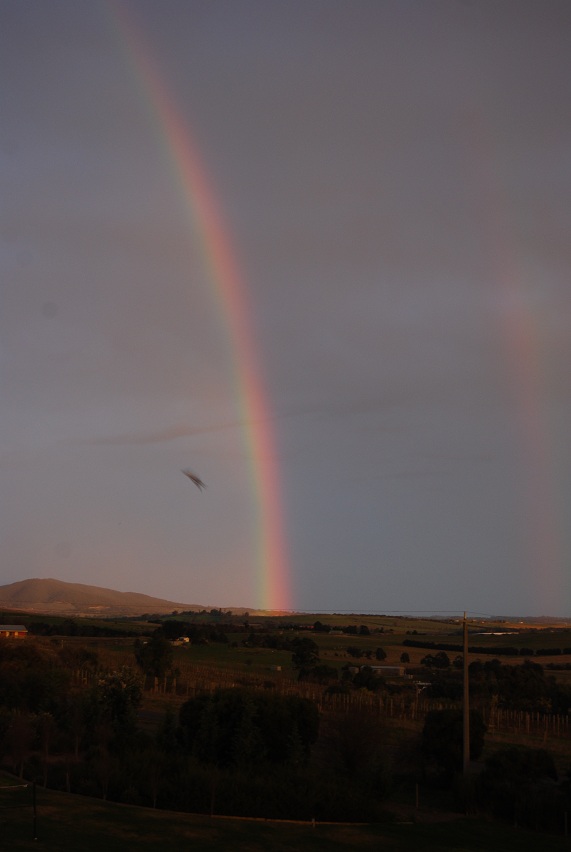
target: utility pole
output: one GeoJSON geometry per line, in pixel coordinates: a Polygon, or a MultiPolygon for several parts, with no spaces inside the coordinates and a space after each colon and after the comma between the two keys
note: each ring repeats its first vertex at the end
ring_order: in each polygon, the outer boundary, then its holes
{"type": "Polygon", "coordinates": [[[467,776],[470,758],[470,717],[469,694],[468,655],[468,630],[467,625],[466,612],[464,612],[463,625],[463,775],[467,776]]]}

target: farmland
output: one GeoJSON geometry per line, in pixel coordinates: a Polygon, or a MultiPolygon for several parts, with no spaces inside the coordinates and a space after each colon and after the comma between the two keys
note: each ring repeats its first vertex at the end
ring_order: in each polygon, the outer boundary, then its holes
{"type": "MultiPolygon", "coordinates": [[[[547,750],[549,759],[539,771],[559,780],[549,804],[536,813],[530,804],[546,789],[532,780],[524,789],[515,785],[512,799],[496,814],[499,818],[522,806],[530,827],[562,832],[569,793],[565,780],[571,761],[568,685],[571,638],[567,625],[542,627],[469,622],[471,704],[488,729],[473,765],[474,782],[466,788],[438,756],[428,758],[422,734],[427,713],[454,713],[460,705],[462,626],[457,620],[422,619],[359,615],[234,616],[216,611],[135,621],[25,617],[31,634],[17,646],[7,640],[1,644],[0,731],[3,767],[22,779],[65,792],[131,804],[210,814],[302,820],[384,823],[403,813],[414,821],[425,815],[495,810],[476,781],[480,772],[491,773],[496,752],[510,756],[509,747],[518,746],[517,760],[533,760],[547,750]]],[[[317,834],[309,833],[303,848],[320,848],[317,834]]]]}
{"type": "MultiPolygon", "coordinates": [[[[536,833],[471,818],[447,818],[440,821],[429,820],[423,811],[415,821],[408,819],[395,820],[373,825],[306,824],[300,823],[220,819],[105,803],[100,800],[44,790],[37,791],[37,818],[34,826],[30,787],[16,788],[17,779],[0,774],[0,799],[3,844],[16,852],[39,850],[51,852],[65,848],[89,852],[104,848],[110,852],[120,852],[134,845],[143,852],[165,848],[196,848],[204,852],[225,852],[230,849],[269,850],[276,852],[347,852],[358,847],[383,848],[404,852],[414,849],[418,852],[478,852],[483,849],[491,852],[535,852],[538,840],[536,833]]],[[[562,852],[569,847],[564,838],[541,836],[542,852],[562,852]]]]}

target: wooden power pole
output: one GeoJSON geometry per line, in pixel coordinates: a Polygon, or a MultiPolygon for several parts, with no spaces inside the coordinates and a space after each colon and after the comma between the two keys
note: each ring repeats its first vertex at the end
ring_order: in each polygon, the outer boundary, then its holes
{"type": "Polygon", "coordinates": [[[463,625],[463,774],[467,775],[470,758],[470,720],[468,658],[468,630],[467,625],[466,612],[464,612],[463,625]]]}

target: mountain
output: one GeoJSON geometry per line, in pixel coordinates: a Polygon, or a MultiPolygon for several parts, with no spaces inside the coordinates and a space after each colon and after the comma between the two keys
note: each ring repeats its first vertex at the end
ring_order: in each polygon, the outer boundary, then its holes
{"type": "Polygon", "coordinates": [[[53,579],[39,579],[35,578],[0,586],[0,607],[29,612],[75,616],[116,616],[169,613],[175,610],[181,611],[200,610],[205,607],[169,601],[133,592],[121,592],[105,588],[76,583],[69,583],[53,579]]]}

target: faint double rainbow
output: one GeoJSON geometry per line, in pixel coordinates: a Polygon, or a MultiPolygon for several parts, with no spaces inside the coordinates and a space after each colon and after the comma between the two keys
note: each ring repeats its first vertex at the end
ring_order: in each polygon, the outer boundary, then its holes
{"type": "Polygon", "coordinates": [[[497,288],[496,310],[499,321],[498,327],[507,366],[511,401],[516,417],[515,437],[518,445],[521,464],[521,503],[525,521],[523,535],[537,603],[543,609],[535,614],[560,613],[570,602],[562,598],[566,581],[564,568],[565,554],[553,453],[553,437],[548,415],[546,395],[546,366],[544,360],[545,342],[540,309],[532,293],[539,283],[532,280],[529,291],[523,252],[512,224],[518,218],[500,169],[500,159],[493,143],[493,127],[482,112],[471,125],[470,153],[477,170],[474,193],[479,202],[485,264],[497,288]]]}
{"type": "Polygon", "coordinates": [[[257,570],[256,588],[259,607],[267,609],[291,609],[290,573],[285,536],[280,478],[271,410],[264,386],[259,354],[256,347],[246,287],[238,266],[230,234],[224,222],[212,184],[189,129],[164,81],[141,29],[123,5],[115,0],[106,0],[113,27],[139,87],[159,129],[161,141],[166,147],[176,180],[192,219],[217,307],[221,314],[230,340],[235,397],[250,466],[253,498],[257,508],[256,550],[255,559],[257,570]]]}

